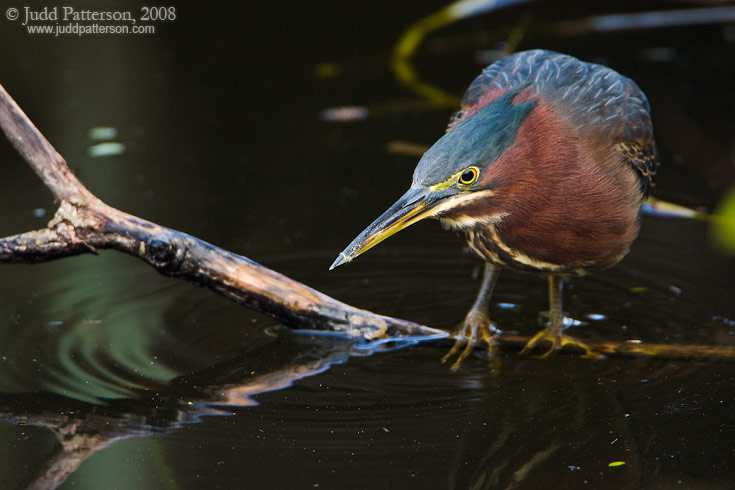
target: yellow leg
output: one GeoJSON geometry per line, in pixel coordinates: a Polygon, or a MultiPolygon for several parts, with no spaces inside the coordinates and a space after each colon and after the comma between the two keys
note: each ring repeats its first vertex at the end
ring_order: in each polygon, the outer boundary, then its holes
{"type": "Polygon", "coordinates": [[[539,332],[533,337],[528,342],[520,352],[522,354],[529,354],[540,342],[547,341],[551,343],[551,347],[540,357],[544,358],[557,351],[569,344],[574,345],[584,350],[585,354],[582,357],[596,358],[601,357],[585,344],[569,336],[563,334],[564,326],[564,314],[562,308],[562,300],[563,280],[560,276],[548,275],[549,297],[549,323],[547,327],[539,332]]]}
{"type": "Polygon", "coordinates": [[[456,340],[454,346],[442,359],[443,363],[457,354],[457,360],[451,365],[451,370],[456,370],[473,349],[480,336],[487,343],[491,354],[495,348],[493,336],[499,332],[489,319],[489,304],[498,275],[499,267],[486,262],[481,286],[474,304],[468,313],[461,328],[455,334],[456,340]]]}

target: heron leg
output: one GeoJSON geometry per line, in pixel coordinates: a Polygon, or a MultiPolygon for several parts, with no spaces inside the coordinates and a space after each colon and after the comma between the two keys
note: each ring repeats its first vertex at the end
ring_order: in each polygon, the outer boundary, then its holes
{"type": "Polygon", "coordinates": [[[451,366],[451,370],[456,370],[473,349],[480,337],[487,343],[491,354],[495,347],[493,336],[500,332],[489,319],[489,304],[499,272],[499,267],[488,262],[485,266],[481,286],[474,304],[466,316],[462,326],[455,333],[456,342],[452,348],[442,359],[443,363],[457,354],[457,358],[451,366]]]}
{"type": "Polygon", "coordinates": [[[576,346],[585,351],[584,357],[596,358],[601,356],[596,353],[587,345],[563,333],[564,327],[564,315],[562,307],[563,278],[555,275],[548,275],[549,302],[549,325],[532,337],[520,352],[522,354],[529,354],[540,342],[547,341],[551,343],[551,347],[540,357],[544,358],[557,351],[569,344],[576,346]]]}

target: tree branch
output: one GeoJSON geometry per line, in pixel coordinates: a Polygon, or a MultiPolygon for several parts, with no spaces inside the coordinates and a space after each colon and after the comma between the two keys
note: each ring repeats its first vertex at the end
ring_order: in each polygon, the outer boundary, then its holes
{"type": "Polygon", "coordinates": [[[231,253],[191,236],[130,215],[105,204],[90,192],[71,171],[64,160],[0,85],[0,125],[10,141],[60,202],[59,208],[46,228],[0,239],[0,263],[38,263],[84,253],[95,253],[100,249],[114,249],[137,257],[147,262],[162,274],[183,279],[212,290],[241,304],[263,313],[293,328],[328,330],[372,340],[412,337],[437,338],[447,336],[446,332],[352,307],[241,256],[231,253]]]}
{"type": "MultiPolygon", "coordinates": [[[[345,304],[239,255],[224,250],[191,236],[130,215],[107,205],[91,193],[73,174],[63,159],[0,85],[0,125],[10,141],[60,202],[58,209],[46,228],[0,239],[0,263],[39,263],[85,253],[96,253],[100,249],[114,249],[140,258],[165,275],[182,279],[212,290],[243,305],[270,316],[292,328],[332,331],[367,340],[414,340],[449,337],[446,332],[399,319],[383,316],[345,304]]],[[[672,345],[655,345],[636,342],[586,341],[595,351],[606,355],[687,359],[735,359],[735,348],[724,346],[672,345]]],[[[512,351],[523,345],[529,338],[503,334],[496,339],[501,346],[512,351]]]]}

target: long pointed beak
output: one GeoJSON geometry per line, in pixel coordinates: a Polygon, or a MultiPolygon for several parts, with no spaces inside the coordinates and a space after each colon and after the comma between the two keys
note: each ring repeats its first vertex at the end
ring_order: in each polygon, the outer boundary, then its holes
{"type": "Polygon", "coordinates": [[[417,222],[433,215],[432,210],[439,201],[436,197],[432,197],[430,189],[419,185],[412,185],[410,189],[395,203],[351,242],[343,252],[341,252],[330,268],[331,270],[345,263],[349,262],[359,255],[367,251],[392,235],[417,222]]]}

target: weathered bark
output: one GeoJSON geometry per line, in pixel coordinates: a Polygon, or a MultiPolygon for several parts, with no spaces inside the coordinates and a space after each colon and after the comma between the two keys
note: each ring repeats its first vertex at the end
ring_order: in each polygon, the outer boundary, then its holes
{"type": "Polygon", "coordinates": [[[411,337],[446,337],[446,332],[352,307],[241,256],[231,253],[188,235],[130,215],[107,205],[91,193],[73,174],[63,159],[0,85],[0,125],[10,141],[52,192],[61,205],[46,228],[0,239],[0,263],[38,263],[84,253],[95,253],[99,249],[114,249],[137,257],[147,262],[162,274],[183,279],[215,291],[228,298],[272,317],[292,328],[328,330],[372,340],[411,337]]]}

